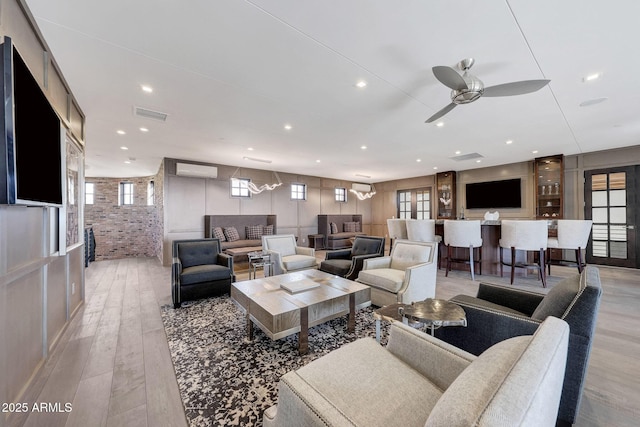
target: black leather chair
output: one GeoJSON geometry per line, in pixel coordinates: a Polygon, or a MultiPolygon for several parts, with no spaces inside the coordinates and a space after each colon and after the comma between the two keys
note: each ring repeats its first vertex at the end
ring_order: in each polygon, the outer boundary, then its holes
{"type": "Polygon", "coordinates": [[[219,239],[194,239],[190,240],[177,240],[173,242],[172,289],[172,296],[174,308],[179,308],[182,301],[191,300],[212,296],[229,293],[231,284],[235,279],[233,271],[233,258],[226,254],[222,253],[219,239]]]}
{"type": "Polygon", "coordinates": [[[362,270],[365,259],[370,258],[384,256],[385,237],[361,236],[355,236],[353,246],[348,249],[329,251],[326,252],[325,260],[321,262],[319,270],[346,278],[350,280],[354,280],[358,277],[358,273],[362,270]]]}
{"type": "Polygon", "coordinates": [[[581,273],[563,280],[555,285],[546,295],[509,287],[481,283],[476,297],[465,295],[458,295],[449,300],[458,304],[466,311],[467,327],[449,327],[436,330],[435,336],[455,346],[473,354],[478,355],[498,342],[517,336],[533,334],[542,322],[549,316],[557,317],[566,321],[570,328],[569,347],[563,387],[558,416],[558,427],[575,423],[581,399],[602,291],[598,268],[587,266],[581,273]]]}

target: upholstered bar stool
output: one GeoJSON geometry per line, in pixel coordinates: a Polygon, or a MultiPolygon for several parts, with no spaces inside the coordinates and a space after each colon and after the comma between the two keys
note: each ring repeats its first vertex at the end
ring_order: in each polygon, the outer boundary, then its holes
{"type": "Polygon", "coordinates": [[[435,242],[439,244],[438,249],[438,268],[440,268],[440,245],[442,241],[442,237],[435,234],[435,220],[429,219],[406,219],[406,225],[407,239],[411,241],[424,242],[435,242]]]}
{"type": "MultiPolygon", "coordinates": [[[[575,250],[576,262],[578,271],[581,272],[585,264],[582,257],[582,250],[586,249],[587,244],[591,233],[592,225],[592,220],[557,220],[557,237],[549,237],[547,242],[547,257],[548,273],[551,274],[551,262],[550,249],[575,250]]],[[[563,264],[567,262],[563,259],[558,262],[563,264]]]]}
{"type": "Polygon", "coordinates": [[[390,242],[389,254],[391,254],[393,244],[396,239],[407,239],[406,219],[387,219],[387,224],[390,242]]]}
{"type": "Polygon", "coordinates": [[[509,265],[511,269],[511,274],[510,283],[513,284],[515,268],[538,268],[544,288],[546,286],[545,253],[547,248],[548,232],[547,220],[502,220],[501,225],[501,237],[499,242],[500,250],[500,270],[501,278],[503,275],[503,265],[509,265]],[[533,264],[526,261],[520,262],[516,261],[516,250],[527,251],[538,251],[539,254],[538,263],[533,264]],[[511,249],[511,258],[508,264],[503,261],[503,249],[511,249]]]}
{"type": "Polygon", "coordinates": [[[474,268],[474,264],[478,262],[478,273],[482,274],[481,264],[482,258],[482,250],[481,223],[479,220],[444,220],[444,241],[447,248],[446,258],[447,262],[445,277],[451,269],[451,262],[462,263],[469,263],[472,280],[475,280],[474,268]],[[469,249],[469,259],[461,259],[453,258],[453,247],[463,247],[469,249]],[[474,249],[478,248],[478,257],[474,260],[474,249]]]}

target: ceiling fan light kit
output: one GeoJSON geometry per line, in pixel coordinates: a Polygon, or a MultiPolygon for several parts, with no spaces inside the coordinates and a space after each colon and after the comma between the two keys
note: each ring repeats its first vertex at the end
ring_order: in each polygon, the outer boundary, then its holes
{"type": "Polygon", "coordinates": [[[530,80],[514,82],[487,87],[485,89],[483,81],[468,72],[475,62],[474,58],[468,58],[460,61],[457,66],[463,73],[462,75],[452,67],[444,66],[436,66],[432,68],[435,77],[443,84],[452,90],[450,96],[452,102],[426,120],[425,123],[430,123],[435,121],[454,109],[457,105],[466,104],[473,102],[484,96],[490,97],[519,95],[534,92],[547,85],[551,81],[546,79],[540,80],[530,80]]]}

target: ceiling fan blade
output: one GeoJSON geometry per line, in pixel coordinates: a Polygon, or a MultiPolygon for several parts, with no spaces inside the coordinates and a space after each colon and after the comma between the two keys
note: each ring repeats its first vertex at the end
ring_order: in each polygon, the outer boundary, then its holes
{"type": "Polygon", "coordinates": [[[432,68],[432,70],[435,76],[441,83],[450,88],[454,90],[462,90],[468,88],[467,84],[460,74],[450,67],[444,66],[436,66],[432,68]]]}
{"type": "Polygon", "coordinates": [[[426,120],[425,123],[430,123],[440,118],[449,112],[454,108],[458,105],[457,104],[451,103],[450,103],[439,111],[426,120]]]}
{"type": "Polygon", "coordinates": [[[503,84],[487,87],[484,90],[483,97],[488,97],[511,96],[525,94],[537,91],[547,85],[551,80],[527,80],[525,81],[521,81],[503,84]]]}

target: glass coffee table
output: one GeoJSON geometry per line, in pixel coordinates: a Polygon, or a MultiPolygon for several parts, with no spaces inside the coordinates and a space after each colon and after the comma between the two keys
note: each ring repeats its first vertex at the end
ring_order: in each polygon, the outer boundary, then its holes
{"type": "Polygon", "coordinates": [[[433,337],[435,329],[446,326],[467,326],[466,315],[461,306],[446,300],[429,298],[425,300],[408,304],[397,303],[386,306],[374,311],[373,315],[376,322],[376,340],[380,343],[381,327],[381,320],[390,321],[401,321],[405,323],[417,326],[425,326],[429,327],[433,337]]]}

